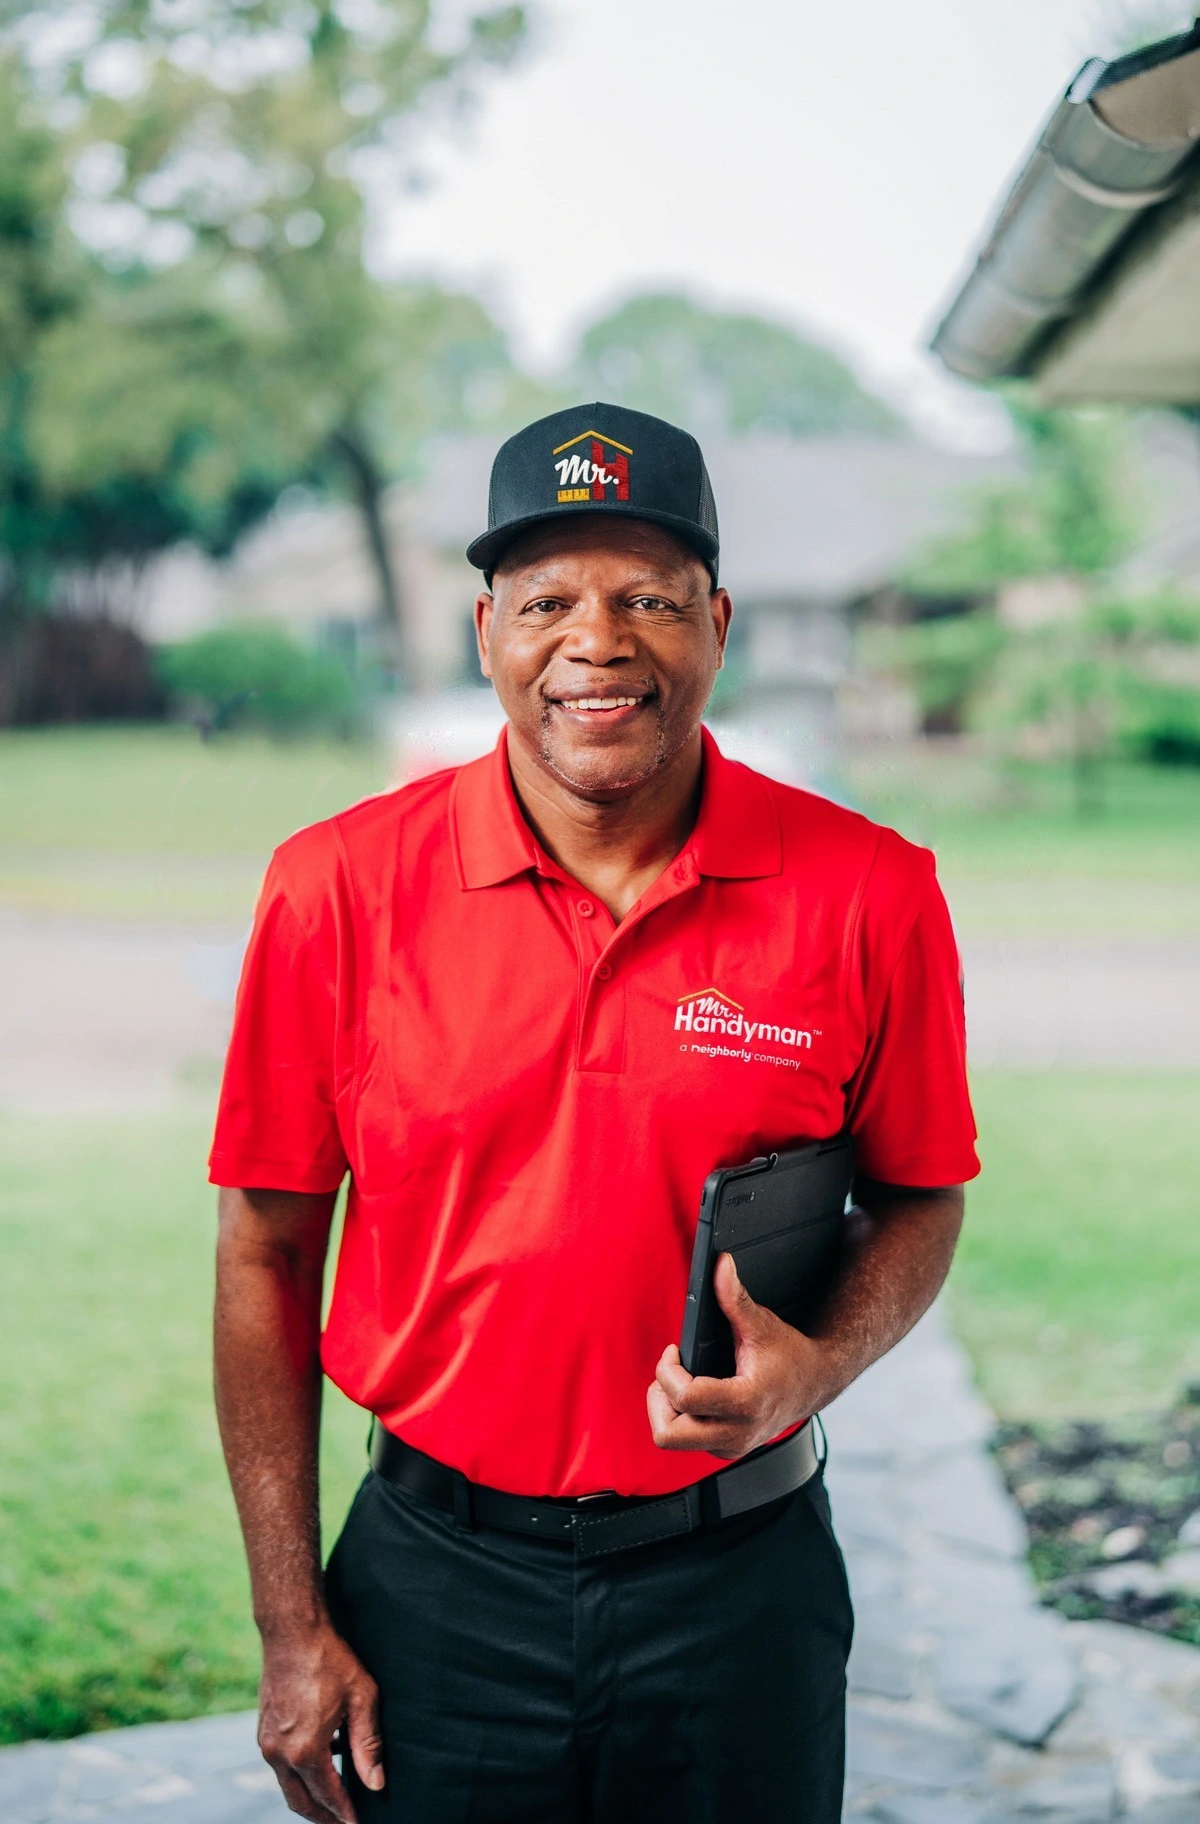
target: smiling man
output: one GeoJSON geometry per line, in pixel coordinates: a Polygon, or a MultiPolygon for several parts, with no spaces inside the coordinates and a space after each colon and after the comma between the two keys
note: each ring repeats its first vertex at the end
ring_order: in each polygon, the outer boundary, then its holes
{"type": "Polygon", "coordinates": [[[711,487],[696,441],[653,417],[598,403],[542,419],[506,443],[494,463],[487,530],[467,552],[488,582],[475,607],[481,657],[509,720],[488,758],[369,801],[284,843],[267,874],[243,973],[210,1170],[222,1190],[216,1338],[217,1401],[264,1646],[260,1739],[291,1807],[309,1820],[437,1824],[838,1824],[851,1609],[822,1479],[812,1417],[908,1331],[945,1279],[975,1163],[956,950],[929,854],[861,817],[725,760],[701,723],[730,626],[711,487]],[[806,1334],[752,1302],[725,1256],[715,1283],[737,1343],[732,1379],[692,1378],[676,1349],[702,1183],[713,1168],[846,1130],[855,1137],[855,1207],[837,1285],[806,1334]],[[317,1444],[321,1368],[373,1417],[370,1467],[324,1575],[318,1550],[317,1444]],[[322,1282],[336,1192],[350,1180],[331,1304],[321,1335],[322,1282]]]}

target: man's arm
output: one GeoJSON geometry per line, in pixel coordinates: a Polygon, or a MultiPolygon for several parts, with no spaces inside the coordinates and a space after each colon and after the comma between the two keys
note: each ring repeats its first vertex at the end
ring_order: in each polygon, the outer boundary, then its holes
{"type": "Polygon", "coordinates": [[[354,1824],[355,1812],[333,1765],[331,1746],[335,1731],[344,1726],[357,1771],[368,1788],[383,1786],[375,1684],[330,1622],[324,1596],[319,1534],[318,1457],[321,1380],[319,1341],[323,1271],[335,1196],[258,1190],[221,1191],[215,1322],[215,1388],[221,1437],[246,1544],[256,1620],[264,1646],[258,1740],[292,1810],[317,1824],[354,1824]]]}
{"type": "Polygon", "coordinates": [[[735,1332],[736,1372],[731,1378],[693,1377],[683,1368],[676,1344],[665,1349],[646,1399],[654,1442],[663,1449],[702,1450],[727,1458],[741,1457],[831,1402],[872,1363],[891,1349],[929,1307],[947,1275],[962,1222],[963,1188],[913,1189],[860,1180],[855,1187],[856,1206],[849,1223],[847,1255],[838,1282],[809,1334],[798,1331],[752,1300],[738,1279],[731,1255],[720,1257],[714,1278],[718,1299],[735,1332]]]}

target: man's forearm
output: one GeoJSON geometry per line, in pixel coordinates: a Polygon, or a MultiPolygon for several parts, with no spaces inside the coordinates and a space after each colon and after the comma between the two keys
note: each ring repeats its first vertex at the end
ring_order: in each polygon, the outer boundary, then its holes
{"type": "Polygon", "coordinates": [[[221,1436],[246,1545],[256,1620],[264,1635],[320,1625],[325,1615],[320,1559],[318,1484],[318,1441],[321,1391],[319,1336],[323,1262],[333,1200],[282,1193],[226,1191],[222,1193],[215,1324],[215,1387],[221,1436]]]}
{"type": "Polygon", "coordinates": [[[292,1811],[319,1824],[355,1824],[355,1811],[334,1764],[331,1750],[340,1729],[361,1779],[374,1792],[384,1785],[376,1687],[370,1676],[332,1626],[325,1604],[319,1538],[318,1459],[321,1380],[319,1338],[323,1270],[334,1198],[277,1191],[222,1191],[215,1330],[217,1415],[249,1560],[255,1617],[265,1644],[258,1739],[292,1811]]]}
{"type": "Polygon", "coordinates": [[[900,1340],[932,1304],[948,1273],[961,1226],[963,1211],[963,1189],[910,1190],[867,1183],[856,1186],[856,1205],[848,1226],[846,1255],[838,1283],[809,1334],[824,1356],[830,1380],[820,1403],[827,1404],[900,1340]]]}

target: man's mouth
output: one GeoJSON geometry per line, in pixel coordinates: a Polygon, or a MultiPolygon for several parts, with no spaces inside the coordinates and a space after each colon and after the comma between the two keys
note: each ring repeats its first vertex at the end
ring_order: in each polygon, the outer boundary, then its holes
{"type": "Polygon", "coordinates": [[[610,714],[617,710],[637,707],[647,699],[639,696],[580,697],[572,699],[554,699],[564,709],[593,714],[610,714]]]}

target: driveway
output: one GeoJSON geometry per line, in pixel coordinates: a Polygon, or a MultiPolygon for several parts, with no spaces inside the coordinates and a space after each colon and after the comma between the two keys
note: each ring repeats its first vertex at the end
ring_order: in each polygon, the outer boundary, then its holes
{"type": "MultiPolygon", "coordinates": [[[[40,916],[0,908],[0,1106],[49,1110],[100,1111],[166,1107],[189,1089],[211,1091],[219,1070],[244,934],[231,927],[152,926],[40,916]]],[[[1015,940],[964,945],[970,1049],[976,1067],[1049,1068],[1057,1064],[1118,1069],[1200,1068],[1200,945],[1015,940]]]]}

